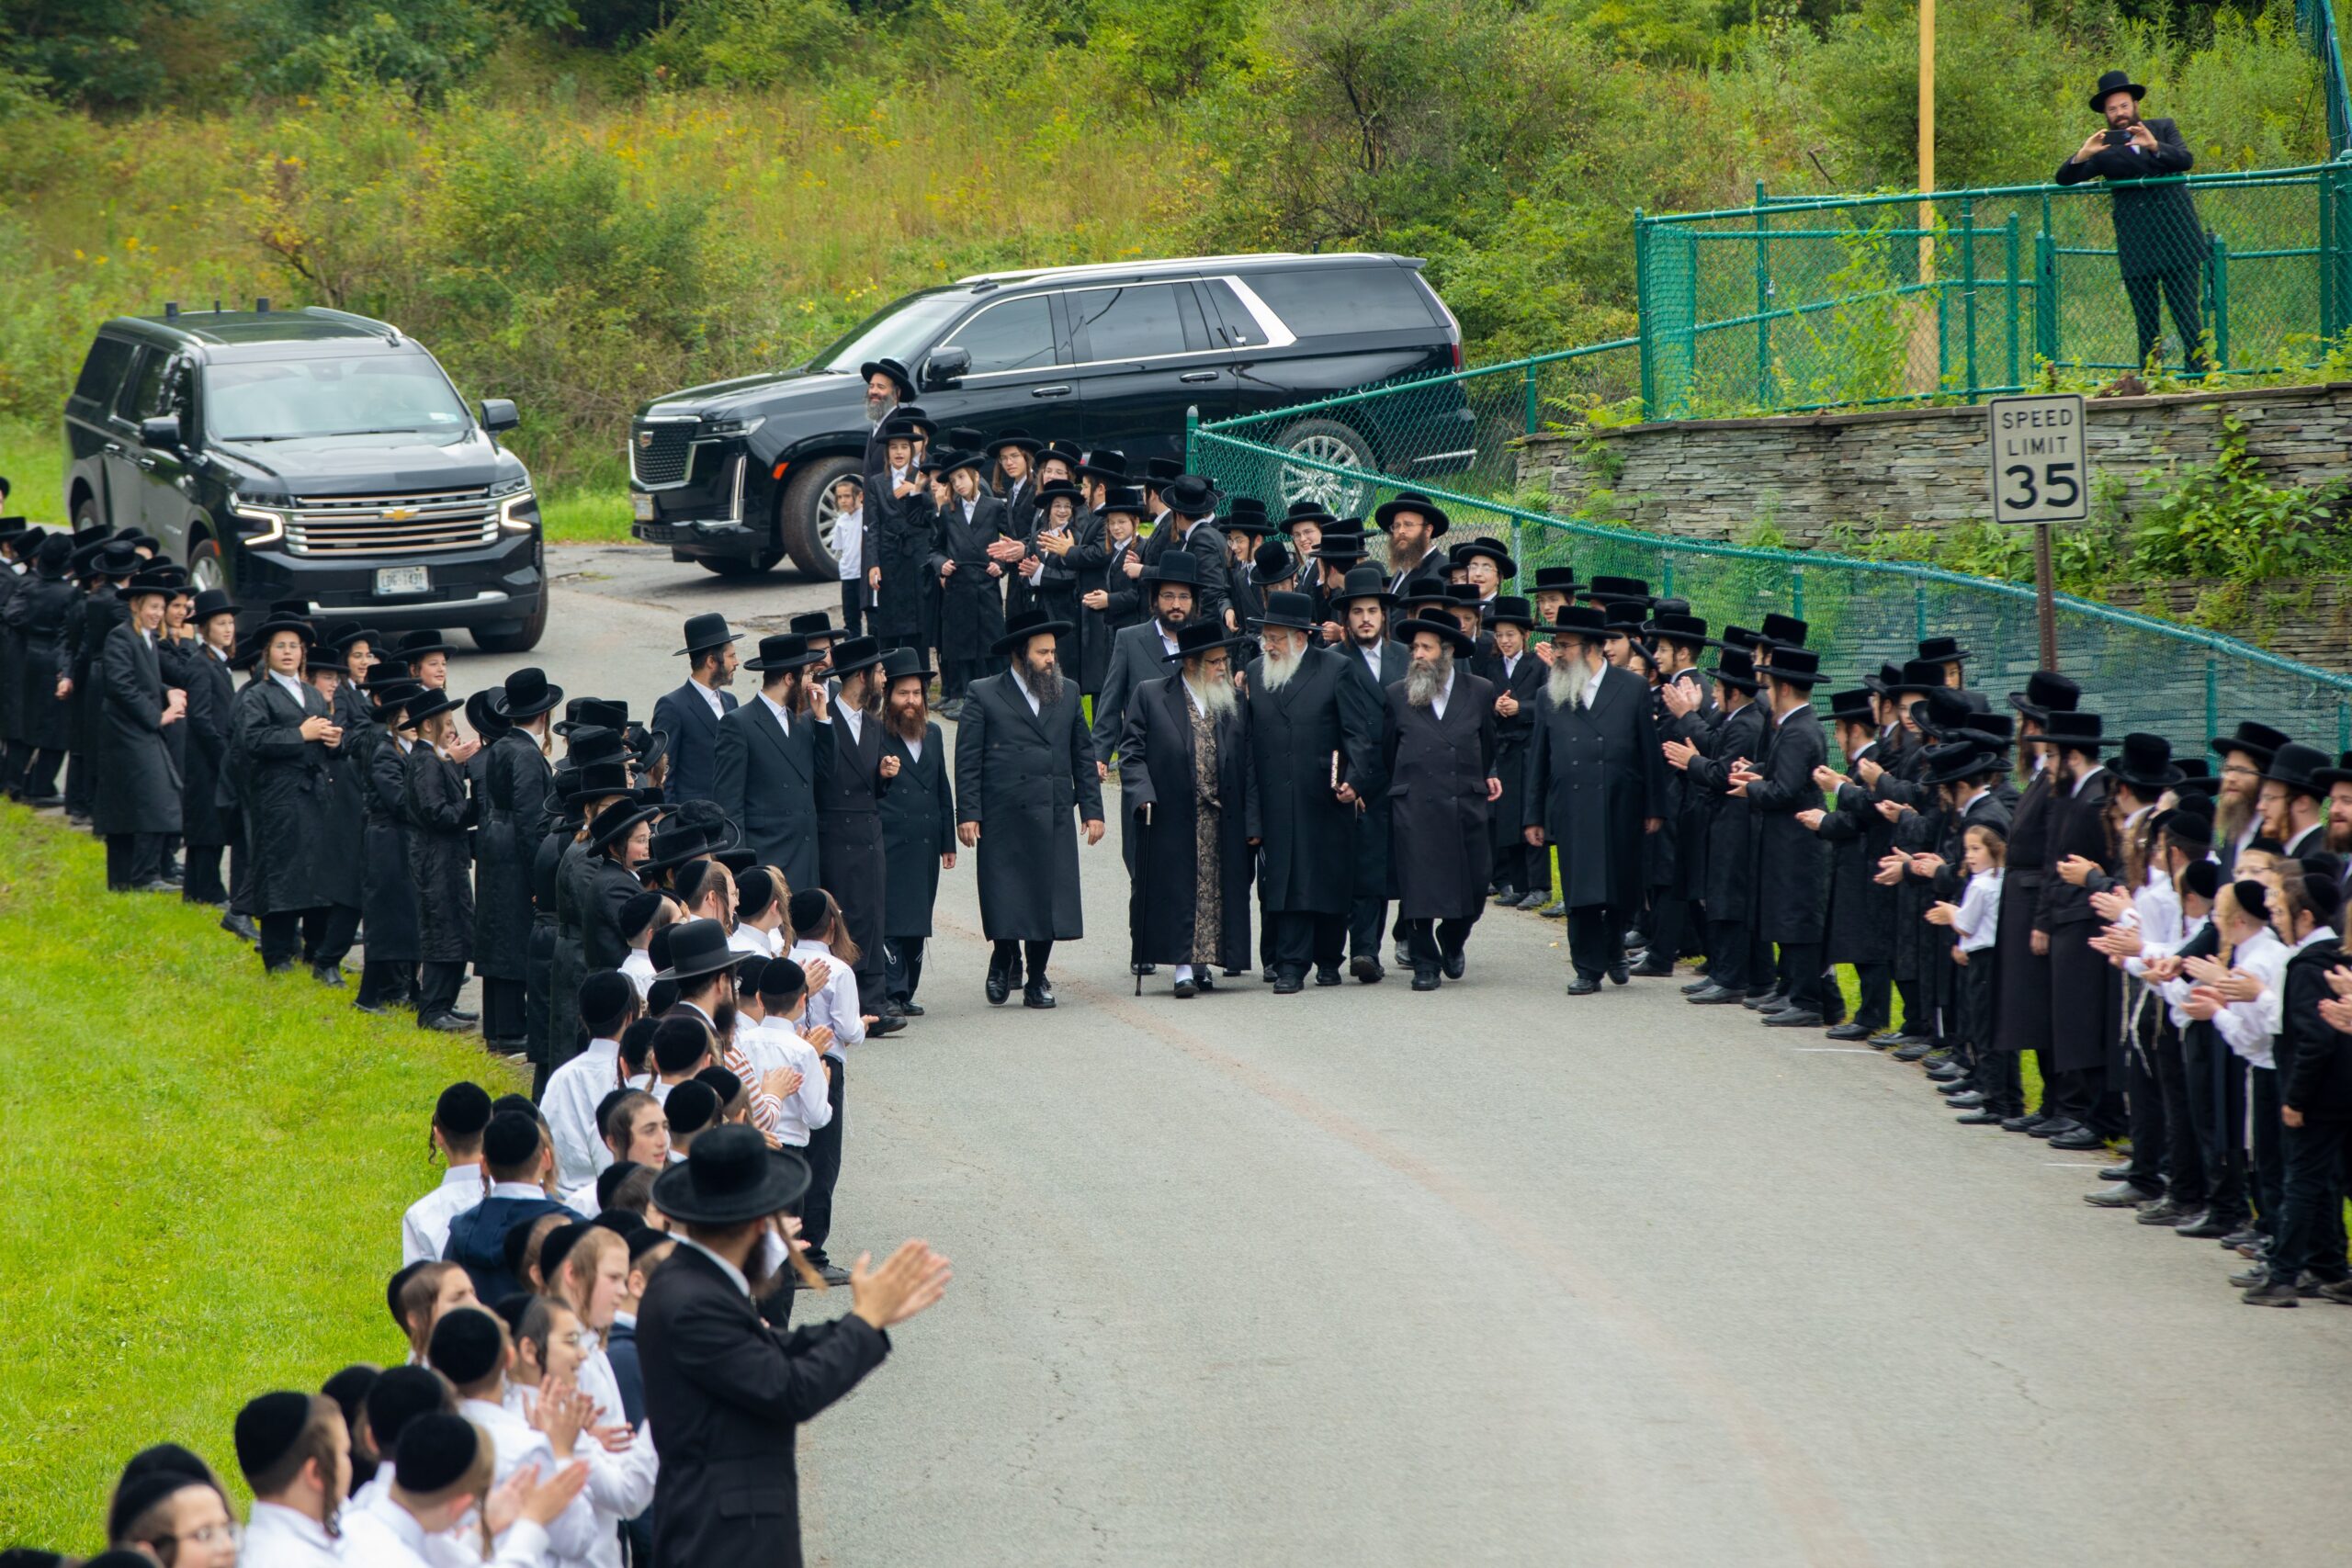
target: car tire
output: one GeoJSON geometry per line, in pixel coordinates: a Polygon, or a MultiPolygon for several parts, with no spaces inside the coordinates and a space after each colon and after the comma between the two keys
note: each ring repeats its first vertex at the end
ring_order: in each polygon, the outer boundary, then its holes
{"type": "Polygon", "coordinates": [[[541,640],[549,620],[552,596],[551,587],[547,578],[543,547],[535,553],[535,564],[539,568],[540,588],[537,603],[528,616],[518,625],[502,622],[499,626],[469,628],[469,635],[478,649],[489,653],[508,654],[526,652],[535,648],[541,640]]]}
{"type": "MultiPolygon", "coordinates": [[[[1320,418],[1305,420],[1283,429],[1275,443],[1286,457],[1295,455],[1326,464],[1371,471],[1374,459],[1363,434],[1340,422],[1320,418]]],[[[1319,468],[1302,468],[1284,461],[1278,473],[1279,505],[1286,506],[1297,501],[1312,500],[1339,517],[1363,515],[1371,492],[1372,479],[1351,480],[1319,468]]]]}
{"type": "Polygon", "coordinates": [[[102,524],[105,520],[94,496],[86,496],[74,507],[72,519],[74,531],[79,533],[102,524]]]}
{"type": "Polygon", "coordinates": [[[778,532],[797,570],[817,581],[831,581],[838,577],[839,560],[827,536],[831,519],[831,492],[832,485],[844,476],[858,477],[862,471],[859,458],[845,454],[810,459],[799,465],[786,487],[779,503],[778,532]]]}
{"type": "Polygon", "coordinates": [[[222,552],[218,541],[208,537],[198,539],[190,549],[187,561],[187,570],[191,587],[199,592],[209,588],[218,587],[225,590],[229,588],[222,552]]]}
{"type": "Polygon", "coordinates": [[[731,557],[696,557],[696,563],[705,570],[724,578],[738,579],[755,577],[770,570],[783,558],[784,551],[769,547],[750,559],[731,557]]]}

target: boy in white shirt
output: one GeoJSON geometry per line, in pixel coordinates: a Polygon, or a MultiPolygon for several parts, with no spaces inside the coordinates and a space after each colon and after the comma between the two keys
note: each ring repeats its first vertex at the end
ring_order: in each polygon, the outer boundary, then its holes
{"type": "MultiPolygon", "coordinates": [[[[526,1464],[536,1465],[542,1475],[554,1473],[560,1461],[570,1465],[586,1438],[586,1402],[571,1390],[563,1390],[561,1403],[543,1413],[537,1426],[508,1405],[506,1379],[515,1356],[503,1321],[481,1307],[462,1307],[444,1314],[435,1327],[427,1351],[427,1363],[450,1381],[460,1398],[458,1414],[480,1427],[492,1439],[495,1455],[494,1481],[502,1482],[526,1464]]],[[[576,1495],[548,1529],[551,1559],[582,1561],[594,1550],[600,1527],[587,1496],[576,1495]]],[[[402,1434],[403,1450],[422,1420],[402,1434]]]]}
{"type": "MultiPolygon", "coordinates": [[[[786,944],[781,929],[785,916],[782,874],[767,867],[754,867],[745,872],[737,886],[736,923],[728,939],[731,948],[764,958],[779,957],[786,944]]],[[[739,992],[743,989],[739,974],[739,992]]]]}
{"type": "Polygon", "coordinates": [[[779,1117],[772,1132],[785,1147],[806,1150],[813,1131],[828,1126],[834,1112],[827,1092],[831,1066],[820,1054],[831,1044],[831,1032],[820,1024],[804,1036],[800,1029],[807,1011],[806,970],[790,957],[771,961],[760,974],[757,993],[764,1017],[745,1044],[756,1066],[787,1068],[797,1075],[798,1084],[778,1100],[779,1117]]]}
{"type": "Polygon", "coordinates": [[[596,1122],[597,1111],[607,1095],[623,1085],[618,1037],[637,1018],[642,998],[618,970],[600,970],[587,976],[579,988],[580,1015],[591,1038],[582,1054],[554,1069],[540,1098],[539,1109],[549,1128],[557,1156],[559,1189],[570,1193],[591,1182],[613,1159],[596,1122]]]}
{"type": "Polygon", "coordinates": [[[481,1203],[488,1191],[482,1168],[481,1139],[492,1113],[491,1096],[478,1084],[464,1082],[448,1086],[437,1100],[432,1124],[431,1141],[447,1164],[440,1185],[407,1208],[402,1222],[402,1265],[440,1259],[453,1218],[481,1203]]]}
{"type": "Polygon", "coordinates": [[[1952,929],[1957,939],[1951,960],[1959,968],[1959,1032],[1986,1087],[1976,1090],[1973,1101],[1960,1101],[1962,1123],[1996,1124],[2002,1119],[2018,1068],[2016,1054],[1996,1051],[1991,1041],[1996,990],[1996,964],[2000,892],[2005,874],[2006,837],[1999,829],[1984,822],[1968,826],[1963,835],[1963,868],[1968,875],[1960,902],[1935,902],[1925,914],[1929,923],[1952,929]]]}
{"type": "Polygon", "coordinates": [[[831,1030],[831,1039],[822,1055],[829,1068],[827,1092],[831,1116],[822,1127],[813,1124],[806,1152],[812,1178],[802,1214],[806,1260],[832,1286],[847,1282],[847,1273],[829,1261],[824,1246],[830,1233],[833,1193],[839,1175],[844,1130],[845,1049],[866,1039],[852,953],[839,952],[837,945],[849,941],[836,904],[823,889],[805,889],[791,896],[786,920],[797,938],[787,956],[807,969],[822,963],[830,971],[822,984],[810,986],[807,993],[805,1024],[831,1030]]]}
{"type": "Polygon", "coordinates": [[[618,971],[630,980],[642,1001],[650,993],[658,966],[648,951],[656,932],[677,920],[681,912],[675,901],[663,892],[650,889],[632,896],[623,905],[619,918],[621,932],[630,947],[618,971]]]}
{"type": "Polygon", "coordinates": [[[860,636],[863,614],[867,604],[868,574],[864,564],[863,483],[856,476],[845,474],[835,481],[831,491],[837,515],[834,537],[840,582],[844,637],[860,636]]]}

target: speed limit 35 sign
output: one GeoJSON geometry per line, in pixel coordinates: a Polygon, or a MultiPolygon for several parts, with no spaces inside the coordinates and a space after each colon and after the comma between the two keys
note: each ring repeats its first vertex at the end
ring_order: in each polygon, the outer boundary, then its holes
{"type": "Polygon", "coordinates": [[[1996,399],[1988,402],[1989,464],[1995,522],[2004,524],[2046,524],[2086,519],[2088,504],[2087,468],[2085,447],[2085,400],[2078,393],[1996,399]]]}

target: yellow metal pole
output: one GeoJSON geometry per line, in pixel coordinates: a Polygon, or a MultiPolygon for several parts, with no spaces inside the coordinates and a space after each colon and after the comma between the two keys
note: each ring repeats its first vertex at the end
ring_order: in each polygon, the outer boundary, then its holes
{"type": "MultiPolygon", "coordinates": [[[[1924,195],[1935,189],[1935,0],[1918,0],[1918,188],[1924,195]]],[[[1931,281],[1934,275],[1933,238],[1923,234],[1920,243],[1920,275],[1922,283],[1931,281]]],[[[1919,228],[1926,230],[1933,228],[1934,204],[1923,200],[1919,211],[1919,228]]]]}

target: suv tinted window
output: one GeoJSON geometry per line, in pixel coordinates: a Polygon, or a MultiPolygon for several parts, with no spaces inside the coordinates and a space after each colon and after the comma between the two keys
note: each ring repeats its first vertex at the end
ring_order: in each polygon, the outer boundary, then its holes
{"type": "Polygon", "coordinates": [[[134,422],[166,412],[165,373],[170,362],[167,355],[161,350],[151,348],[144,353],[133,380],[126,389],[119,409],[124,417],[134,422]]]}
{"type": "Polygon", "coordinates": [[[970,354],[970,375],[1048,367],[1056,364],[1049,298],[1041,294],[1006,299],[989,306],[959,327],[943,346],[963,347],[970,354]]]}
{"type": "Polygon", "coordinates": [[[1071,291],[1067,297],[1074,320],[1087,333],[1088,356],[1095,361],[1147,358],[1182,354],[1188,350],[1182,312],[1198,309],[1193,305],[1188,285],[1151,284],[1071,291]]]}
{"type": "Polygon", "coordinates": [[[1430,331],[1439,324],[1428,307],[1416,274],[1403,266],[1379,265],[1340,268],[1315,267],[1253,274],[1247,278],[1250,288],[1299,336],[1391,331],[1430,331]]]}
{"type": "Polygon", "coordinates": [[[1242,347],[1262,344],[1267,341],[1264,332],[1229,284],[1225,279],[1210,279],[1203,282],[1214,308],[1221,317],[1215,329],[1227,346],[1242,347]]]}
{"type": "Polygon", "coordinates": [[[74,395],[98,403],[102,408],[111,403],[135,352],[130,344],[118,340],[102,337],[94,342],[76,383],[74,395]]]}

